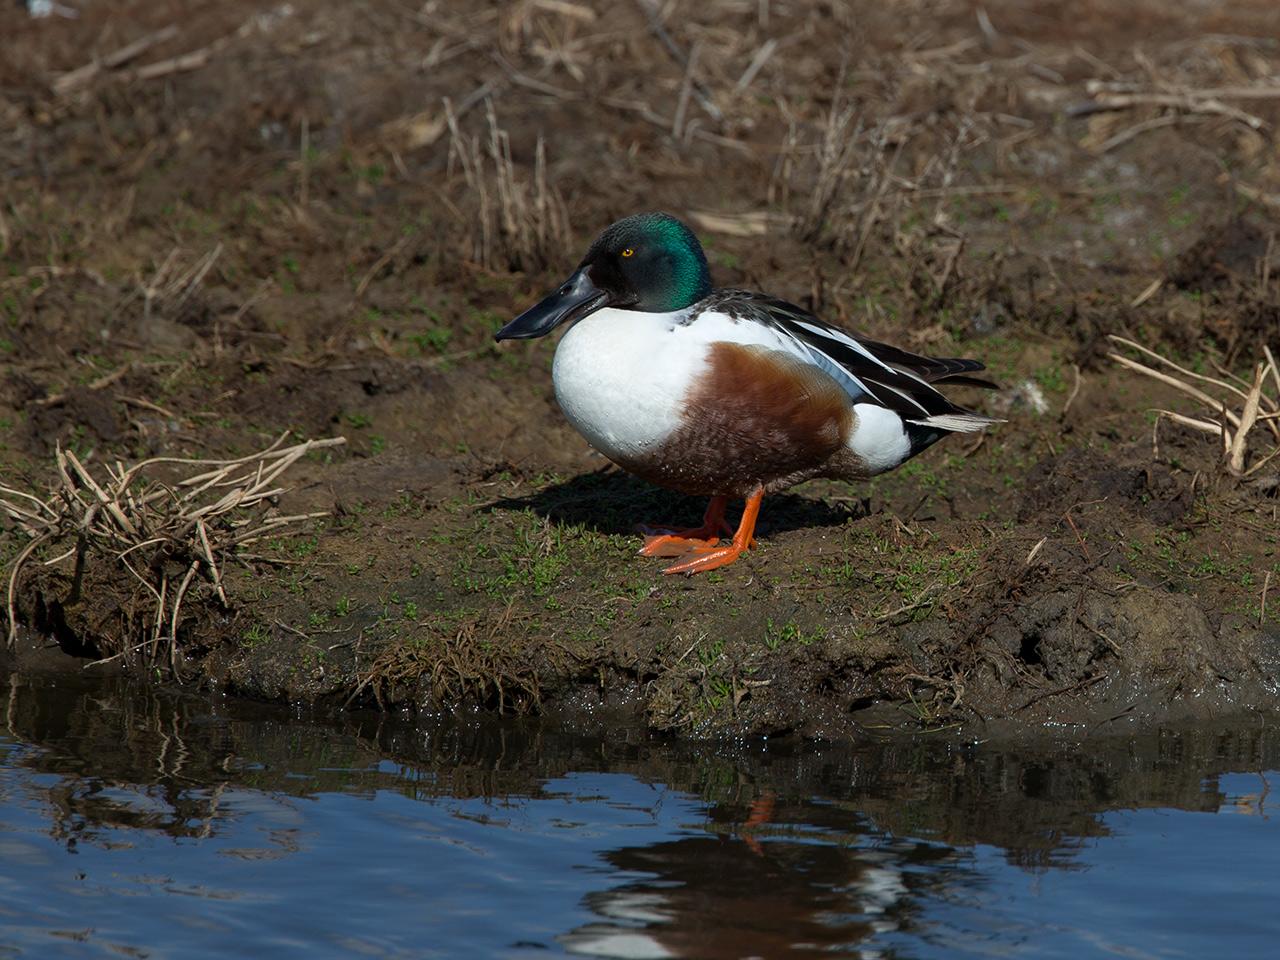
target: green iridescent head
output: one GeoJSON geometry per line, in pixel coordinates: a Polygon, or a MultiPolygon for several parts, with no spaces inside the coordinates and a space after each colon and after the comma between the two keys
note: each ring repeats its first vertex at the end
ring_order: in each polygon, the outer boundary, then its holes
{"type": "Polygon", "coordinates": [[[595,241],[575,272],[559,288],[502,328],[496,335],[497,340],[541,337],[559,325],[577,320],[605,307],[650,312],[674,312],[691,306],[712,292],[709,270],[700,242],[686,225],[666,213],[649,213],[630,216],[611,225],[595,241]]]}
{"type": "Polygon", "coordinates": [[[644,213],[619,220],[606,229],[592,245],[579,267],[587,267],[596,286],[616,294],[615,306],[652,312],[676,311],[690,306],[711,293],[711,282],[706,258],[699,240],[683,222],[665,213],[644,213]]]}

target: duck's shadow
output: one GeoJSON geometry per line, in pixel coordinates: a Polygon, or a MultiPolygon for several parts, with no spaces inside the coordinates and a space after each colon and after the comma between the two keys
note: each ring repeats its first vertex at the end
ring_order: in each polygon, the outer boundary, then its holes
{"type": "MultiPolygon", "coordinates": [[[[661,489],[613,468],[607,468],[549,486],[526,496],[501,498],[489,506],[491,510],[529,510],[558,524],[581,525],[603,534],[628,535],[635,533],[638,523],[667,527],[695,526],[700,523],[709,498],[690,497],[661,489]]],[[[795,529],[839,526],[850,520],[867,516],[870,510],[866,499],[830,502],[790,493],[780,493],[767,497],[757,531],[766,535],[795,529]]],[[[730,505],[729,518],[735,525],[740,514],[740,505],[730,505]]]]}

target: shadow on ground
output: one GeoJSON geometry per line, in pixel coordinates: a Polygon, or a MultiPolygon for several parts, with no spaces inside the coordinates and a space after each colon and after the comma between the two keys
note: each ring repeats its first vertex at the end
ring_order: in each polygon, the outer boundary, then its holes
{"type": "MultiPolygon", "coordinates": [[[[667,491],[609,467],[556,484],[528,496],[503,498],[490,505],[489,510],[529,510],[557,524],[581,526],[598,533],[609,535],[635,535],[640,524],[664,528],[694,526],[700,522],[708,500],[667,491]]],[[[836,503],[791,493],[781,493],[766,498],[757,532],[765,536],[794,530],[841,526],[852,520],[870,515],[870,500],[865,498],[836,503]]],[[[730,505],[729,520],[735,526],[740,512],[740,503],[730,505]]]]}

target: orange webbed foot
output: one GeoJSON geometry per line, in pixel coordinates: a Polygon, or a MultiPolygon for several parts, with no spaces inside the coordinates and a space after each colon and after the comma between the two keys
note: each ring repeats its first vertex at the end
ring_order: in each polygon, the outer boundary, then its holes
{"type": "Polygon", "coordinates": [[[691,545],[685,554],[692,554],[689,558],[663,570],[664,574],[692,574],[710,571],[734,562],[755,543],[753,533],[764,491],[757,489],[747,498],[742,518],[731,543],[723,547],[714,544],[691,545]]]}
{"type": "MultiPolygon", "coordinates": [[[[701,528],[687,530],[680,530],[663,533],[654,532],[644,537],[643,545],[638,552],[641,556],[658,557],[679,557],[699,549],[715,547],[719,542],[719,537],[703,538],[701,528]]],[[[652,528],[641,528],[643,532],[652,528]]]]}
{"type": "Polygon", "coordinates": [[[724,547],[713,547],[695,548],[687,552],[694,554],[691,558],[664,569],[663,574],[677,574],[681,573],[691,575],[696,573],[707,572],[732,563],[744,553],[746,548],[731,544],[724,547]]]}
{"type": "Polygon", "coordinates": [[[639,555],[658,557],[679,557],[696,550],[716,547],[722,535],[733,536],[733,530],[723,518],[727,497],[713,497],[706,511],[702,524],[694,528],[676,529],[658,528],[642,525],[637,528],[644,537],[644,543],[639,555]]]}

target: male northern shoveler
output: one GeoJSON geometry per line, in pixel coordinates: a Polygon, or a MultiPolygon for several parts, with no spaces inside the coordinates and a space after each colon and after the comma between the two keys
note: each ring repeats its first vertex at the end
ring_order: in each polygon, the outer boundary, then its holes
{"type": "Polygon", "coordinates": [[[566,418],[597,449],[621,467],[663,487],[712,498],[701,527],[657,532],[647,528],[642,555],[686,557],[663,572],[693,574],[733,563],[751,544],[762,496],[810,478],[864,479],[896,467],[949,433],[977,431],[996,420],[954,405],[931,385],[943,382],[993,386],[969,375],[985,367],[976,360],[927,358],[844,332],[792,304],[759,293],[713,287],[702,246],[687,225],[664,213],[631,215],[611,225],[594,242],[575,272],[555,291],[498,331],[497,340],[541,337],[562,324],[578,321],[559,342],[552,365],[555,393],[566,418]],[[723,519],[727,499],[745,498],[745,508],[736,533],[723,519]],[[719,547],[721,534],[732,534],[731,544],[719,547]]]}

